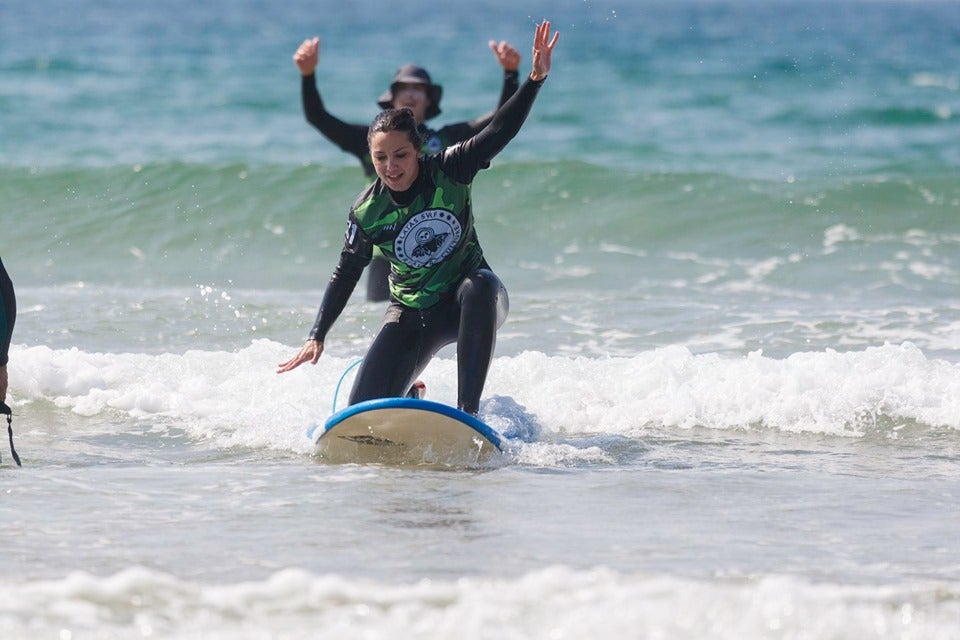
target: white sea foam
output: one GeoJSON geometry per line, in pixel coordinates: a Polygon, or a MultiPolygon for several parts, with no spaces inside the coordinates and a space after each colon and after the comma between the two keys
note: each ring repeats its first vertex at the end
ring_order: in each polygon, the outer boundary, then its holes
{"type": "MultiPolygon", "coordinates": [[[[483,418],[503,432],[515,431],[521,440],[549,441],[573,435],[600,434],[635,436],[650,428],[685,429],[700,427],[718,430],[766,428],[787,431],[858,437],[871,430],[893,430],[905,424],[960,430],[960,365],[929,358],[909,342],[848,352],[830,350],[795,354],[783,359],[768,358],[758,351],[742,357],[692,353],[684,347],[657,349],[626,358],[551,357],[537,351],[495,359],[485,391],[483,418]]],[[[354,360],[324,355],[319,364],[277,376],[274,365],[289,356],[289,348],[264,339],[236,352],[200,351],[161,355],[88,353],[77,349],[55,350],[45,347],[15,348],[11,364],[11,401],[15,407],[43,400],[79,416],[96,418],[117,414],[172,425],[199,439],[211,440],[221,447],[243,446],[305,453],[312,449],[304,431],[345,405],[353,373],[344,374],[354,360]],[[342,377],[338,400],[332,397],[342,377]]],[[[452,405],[456,400],[456,361],[440,356],[424,372],[429,398],[452,405]]]]}
{"type": "Polygon", "coordinates": [[[582,572],[556,566],[513,577],[465,577],[455,580],[424,580],[400,584],[309,573],[298,569],[282,570],[263,580],[222,584],[185,581],[175,576],[139,567],[103,577],[78,572],[54,581],[0,582],[0,629],[7,638],[45,637],[102,639],[106,638],[161,637],[218,639],[275,638],[541,638],[545,639],[620,638],[722,639],[797,638],[956,639],[960,604],[960,585],[934,582],[857,586],[815,583],[776,575],[699,581],[668,576],[624,574],[602,568],[582,572]]]}

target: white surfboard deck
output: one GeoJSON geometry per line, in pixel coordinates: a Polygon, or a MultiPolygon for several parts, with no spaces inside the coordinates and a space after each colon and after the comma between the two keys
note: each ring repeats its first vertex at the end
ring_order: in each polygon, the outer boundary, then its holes
{"type": "Polygon", "coordinates": [[[382,398],[363,402],[352,405],[332,415],[322,428],[316,427],[312,434],[319,454],[324,461],[335,463],[375,463],[391,465],[430,465],[451,467],[472,466],[482,463],[502,451],[502,438],[496,431],[478,419],[455,408],[432,401],[408,398],[382,398]]]}

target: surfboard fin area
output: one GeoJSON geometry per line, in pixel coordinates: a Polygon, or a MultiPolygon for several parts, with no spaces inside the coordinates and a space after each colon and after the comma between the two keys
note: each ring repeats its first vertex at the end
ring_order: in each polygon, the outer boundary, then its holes
{"type": "Polygon", "coordinates": [[[325,461],[333,463],[374,463],[392,465],[422,465],[452,467],[471,466],[482,464],[503,451],[503,438],[499,433],[477,418],[453,407],[432,401],[410,398],[382,398],[354,404],[330,416],[322,428],[316,428],[312,434],[319,456],[325,461]]]}

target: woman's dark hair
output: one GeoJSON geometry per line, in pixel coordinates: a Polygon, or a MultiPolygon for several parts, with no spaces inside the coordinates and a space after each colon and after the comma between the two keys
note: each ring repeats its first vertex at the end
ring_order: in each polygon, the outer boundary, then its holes
{"type": "Polygon", "coordinates": [[[418,154],[422,144],[422,137],[412,111],[408,107],[397,109],[386,109],[380,112],[374,119],[368,130],[368,147],[373,134],[379,132],[385,132],[398,131],[405,132],[418,154]]]}

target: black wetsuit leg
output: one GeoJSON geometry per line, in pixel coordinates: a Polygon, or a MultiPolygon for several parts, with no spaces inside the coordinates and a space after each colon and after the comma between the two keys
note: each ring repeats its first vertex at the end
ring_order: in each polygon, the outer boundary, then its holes
{"type": "Polygon", "coordinates": [[[375,254],[369,265],[367,270],[366,297],[368,301],[385,301],[389,299],[389,283],[388,279],[390,271],[390,264],[388,260],[381,255],[375,254]]]}
{"type": "Polygon", "coordinates": [[[457,291],[458,305],[460,309],[459,330],[457,342],[458,376],[458,404],[460,409],[475,416],[479,410],[479,402],[493,356],[496,342],[496,332],[505,321],[509,308],[509,299],[505,288],[497,276],[488,269],[480,269],[463,280],[457,291]]]}
{"type": "Polygon", "coordinates": [[[488,269],[480,269],[463,280],[454,296],[426,310],[417,310],[394,303],[388,308],[384,321],[360,368],[349,399],[350,404],[377,398],[403,396],[438,351],[449,343],[458,342],[458,408],[474,415],[478,412],[480,397],[494,352],[496,331],[505,321],[509,305],[507,293],[498,277],[488,269]]]}
{"type": "Polygon", "coordinates": [[[451,304],[441,303],[427,310],[418,310],[393,302],[387,309],[382,326],[366,354],[360,367],[349,398],[350,405],[366,400],[388,397],[400,397],[406,394],[413,383],[438,350],[456,340],[457,309],[451,304]]]}

